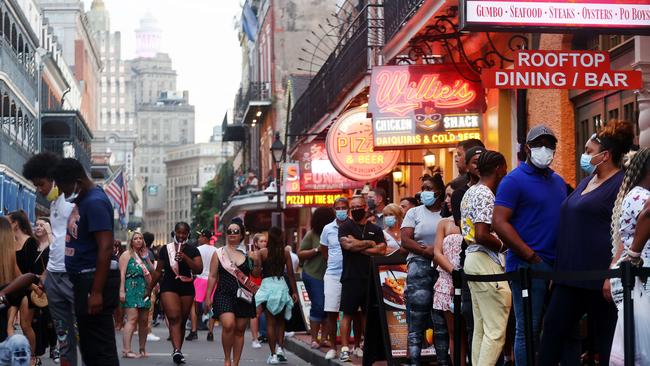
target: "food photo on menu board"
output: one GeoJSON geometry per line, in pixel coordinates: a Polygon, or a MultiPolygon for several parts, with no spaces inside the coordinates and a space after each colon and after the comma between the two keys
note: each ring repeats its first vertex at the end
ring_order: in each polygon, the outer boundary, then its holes
{"type": "MultiPolygon", "coordinates": [[[[400,358],[407,357],[407,342],[408,328],[406,316],[406,303],[405,294],[407,274],[407,268],[406,264],[399,264],[395,265],[378,265],[377,267],[386,319],[386,324],[391,350],[391,354],[393,358],[400,358]]],[[[424,344],[421,353],[422,356],[431,356],[435,355],[432,329],[427,329],[425,335],[424,344]]]]}

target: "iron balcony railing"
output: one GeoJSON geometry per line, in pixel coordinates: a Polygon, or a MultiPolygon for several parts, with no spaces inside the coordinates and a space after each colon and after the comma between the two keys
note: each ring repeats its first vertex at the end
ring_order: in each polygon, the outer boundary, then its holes
{"type": "Polygon", "coordinates": [[[376,63],[377,52],[383,44],[383,20],[378,17],[380,5],[366,5],[341,36],[341,40],[312,79],[307,89],[299,98],[293,106],[289,128],[289,132],[292,136],[290,143],[293,144],[296,140],[298,135],[305,133],[327,113],[334,109],[345,93],[367,74],[368,70],[376,63]]]}
{"type": "Polygon", "coordinates": [[[250,102],[270,102],[272,97],[271,88],[271,82],[250,82],[246,88],[240,88],[237,94],[235,104],[235,117],[234,121],[237,123],[243,123],[244,115],[250,102]]]}
{"type": "Polygon", "coordinates": [[[406,23],[418,10],[424,2],[424,0],[384,0],[384,5],[383,3],[384,10],[385,42],[388,43],[399,31],[406,23]]]}
{"type": "Polygon", "coordinates": [[[91,164],[90,153],[90,146],[77,140],[67,137],[43,137],[42,144],[42,148],[44,151],[48,151],[62,157],[75,157],[86,169],[90,169],[91,164]]]}

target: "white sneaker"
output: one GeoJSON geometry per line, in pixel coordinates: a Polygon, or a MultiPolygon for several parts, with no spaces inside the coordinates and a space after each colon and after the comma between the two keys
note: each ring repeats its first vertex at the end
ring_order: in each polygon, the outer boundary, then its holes
{"type": "Polygon", "coordinates": [[[325,359],[328,360],[335,359],[337,357],[337,353],[336,350],[332,349],[328,350],[325,356],[325,359]]]}
{"type": "Polygon", "coordinates": [[[266,363],[269,364],[280,364],[279,360],[278,359],[277,355],[273,354],[271,354],[267,359],[266,363]]]}
{"type": "Polygon", "coordinates": [[[160,341],[161,338],[157,336],[153,333],[149,333],[147,336],[147,341],[153,341],[155,342],[160,341]]]}
{"type": "Polygon", "coordinates": [[[288,361],[284,354],[283,350],[280,346],[276,347],[276,355],[279,362],[280,363],[287,363],[288,361]]]}
{"type": "Polygon", "coordinates": [[[352,352],[355,356],[359,358],[363,358],[363,349],[360,347],[355,347],[352,352]]]}
{"type": "Polygon", "coordinates": [[[284,333],[285,337],[286,338],[290,338],[294,337],[295,333],[296,332],[290,331],[292,332],[286,332],[284,333]]]}
{"type": "Polygon", "coordinates": [[[253,340],[251,343],[251,347],[254,349],[258,349],[262,348],[262,343],[257,340],[253,340]]]}

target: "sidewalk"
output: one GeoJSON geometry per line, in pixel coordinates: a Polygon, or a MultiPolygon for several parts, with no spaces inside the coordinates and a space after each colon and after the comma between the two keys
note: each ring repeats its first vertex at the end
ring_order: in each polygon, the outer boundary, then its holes
{"type": "MultiPolygon", "coordinates": [[[[285,348],[310,364],[317,366],[330,366],[335,365],[339,366],[362,365],[362,359],[352,355],[352,362],[341,362],[337,359],[331,360],[325,360],[325,354],[328,348],[314,349],[310,348],[311,338],[309,334],[302,332],[297,332],[294,336],[285,340],[285,348]]],[[[385,365],[385,362],[376,362],[375,365],[385,365]]]]}

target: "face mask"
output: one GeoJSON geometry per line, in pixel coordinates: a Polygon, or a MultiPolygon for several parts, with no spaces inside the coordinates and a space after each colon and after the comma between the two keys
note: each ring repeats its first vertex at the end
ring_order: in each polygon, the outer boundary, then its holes
{"type": "Polygon", "coordinates": [[[384,219],[384,224],[389,228],[393,227],[396,223],[396,217],[394,216],[386,216],[384,219]]]}
{"type": "Polygon", "coordinates": [[[594,157],[604,153],[604,151],[602,152],[592,156],[585,153],[581,154],[580,164],[583,171],[588,175],[589,175],[593,174],[596,169],[598,165],[600,165],[603,161],[595,165],[591,163],[591,161],[594,157]]]}
{"type": "Polygon", "coordinates": [[[60,193],[58,187],[53,183],[52,187],[48,194],[46,195],[46,199],[51,202],[54,201],[59,197],[60,193]]]}
{"type": "Polygon", "coordinates": [[[79,192],[76,191],[77,187],[77,183],[75,183],[75,185],[73,189],[73,191],[70,195],[65,197],[65,200],[70,203],[74,202],[78,197],[79,196],[79,192]]]}
{"type": "Polygon", "coordinates": [[[340,210],[335,210],[336,215],[336,219],[340,221],[344,221],[347,219],[348,215],[347,210],[345,209],[338,209],[340,210]]]}
{"type": "Polygon", "coordinates": [[[546,169],[552,163],[555,151],[546,147],[542,146],[542,147],[531,148],[531,153],[530,160],[533,165],[540,169],[546,169]]]}
{"type": "Polygon", "coordinates": [[[367,199],[367,204],[368,208],[372,210],[375,209],[376,205],[376,203],[375,199],[371,198],[367,199]]]}
{"type": "Polygon", "coordinates": [[[352,209],[351,211],[351,215],[354,220],[354,221],[358,222],[364,219],[366,215],[366,212],[364,208],[358,208],[356,209],[352,209]]]}
{"type": "Polygon", "coordinates": [[[423,191],[420,196],[421,201],[426,207],[430,207],[434,204],[436,199],[435,194],[433,191],[423,191]]]}

